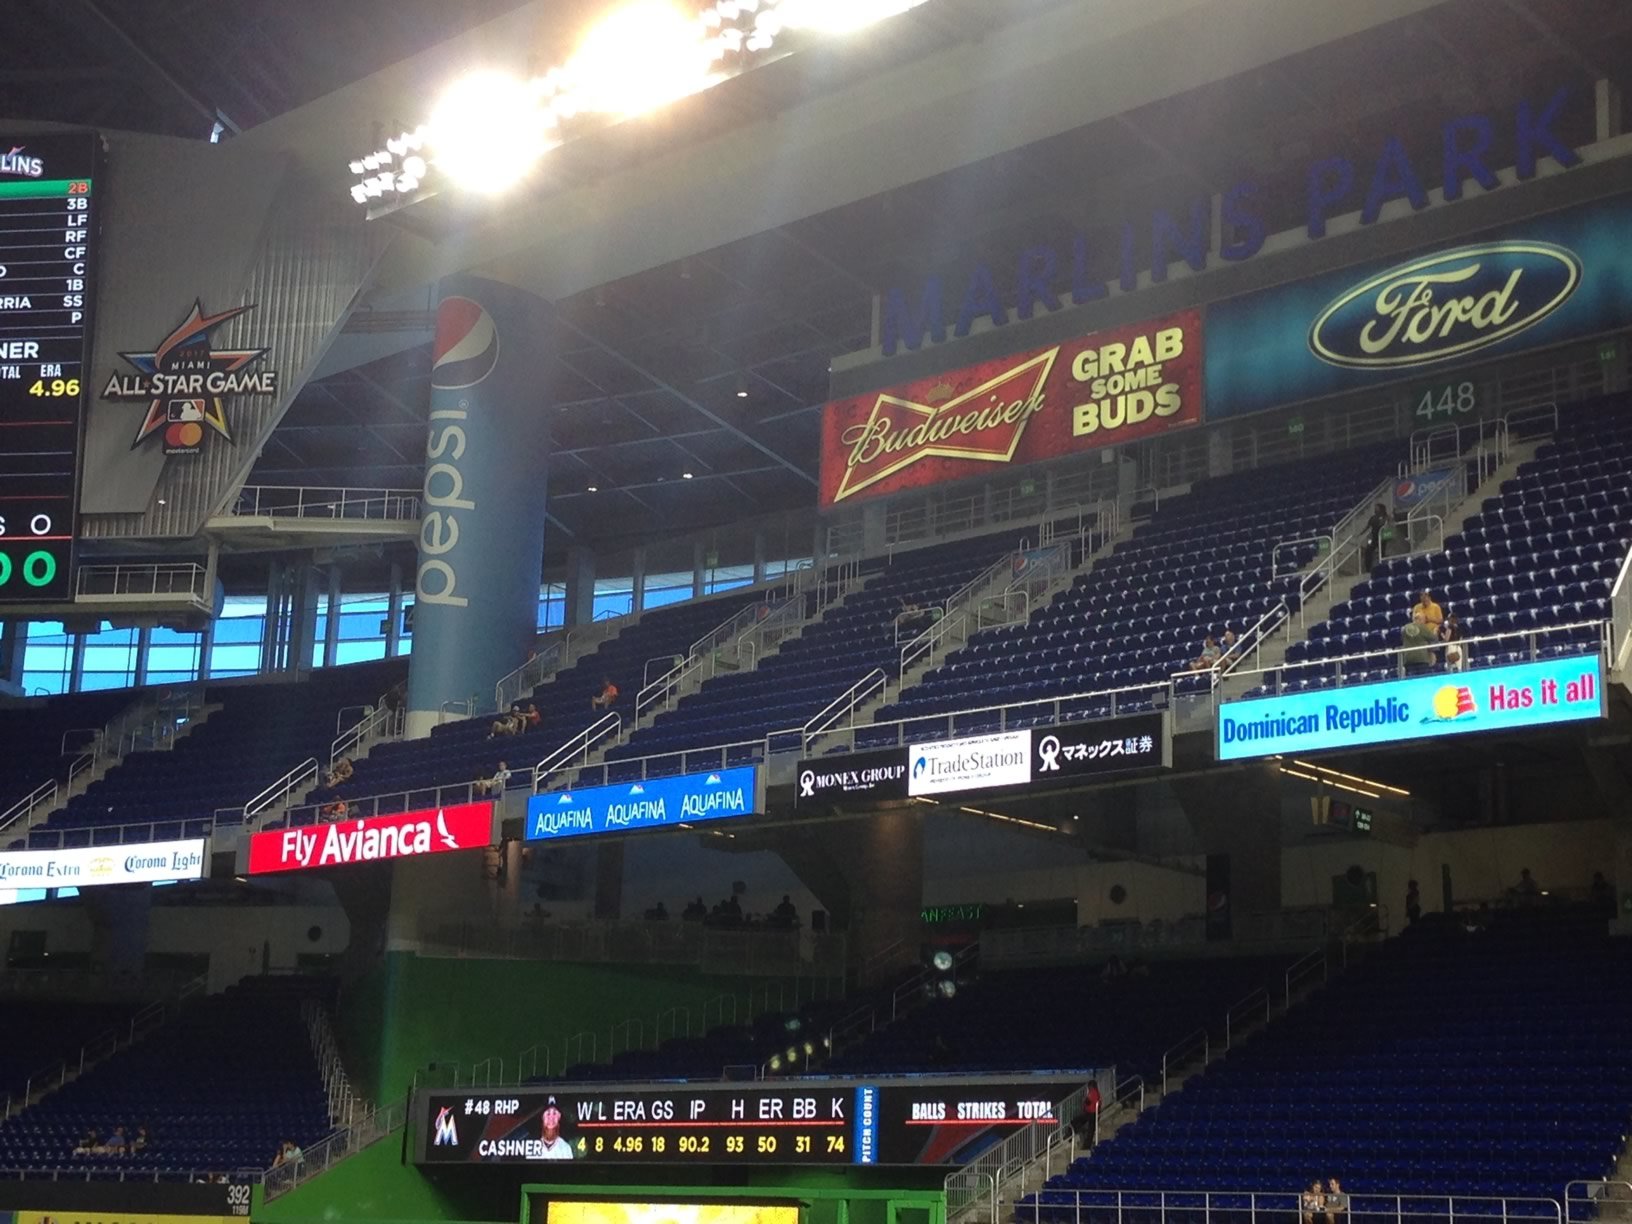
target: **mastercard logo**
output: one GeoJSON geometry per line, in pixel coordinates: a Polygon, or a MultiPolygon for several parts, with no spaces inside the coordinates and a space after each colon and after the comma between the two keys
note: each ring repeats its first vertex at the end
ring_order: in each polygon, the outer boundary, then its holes
{"type": "Polygon", "coordinates": [[[1445,685],[1435,692],[1432,703],[1434,719],[1441,721],[1448,721],[1477,714],[1477,707],[1470,689],[1463,686],[1445,685]]]}

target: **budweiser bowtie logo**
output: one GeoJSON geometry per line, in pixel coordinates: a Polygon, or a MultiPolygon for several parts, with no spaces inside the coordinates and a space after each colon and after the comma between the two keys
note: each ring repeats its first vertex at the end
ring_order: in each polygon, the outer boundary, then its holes
{"type": "MultiPolygon", "coordinates": [[[[1037,355],[970,390],[938,403],[922,403],[886,393],[879,395],[866,421],[844,429],[840,439],[847,450],[845,471],[832,500],[837,503],[922,460],[938,457],[1003,464],[1012,460],[1030,420],[1045,407],[1044,388],[1059,352],[1058,346],[1037,355]]],[[[949,393],[944,384],[933,389],[943,395],[949,393]]],[[[941,399],[932,392],[926,399],[941,399]]]]}

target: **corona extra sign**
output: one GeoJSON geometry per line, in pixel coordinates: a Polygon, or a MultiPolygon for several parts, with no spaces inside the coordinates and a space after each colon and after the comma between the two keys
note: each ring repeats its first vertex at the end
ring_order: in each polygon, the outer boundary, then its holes
{"type": "Polygon", "coordinates": [[[831,403],[824,409],[820,500],[824,509],[852,500],[997,473],[1004,469],[1136,440],[1201,422],[1202,331],[1199,312],[1190,311],[1147,323],[1118,328],[831,403]]]}

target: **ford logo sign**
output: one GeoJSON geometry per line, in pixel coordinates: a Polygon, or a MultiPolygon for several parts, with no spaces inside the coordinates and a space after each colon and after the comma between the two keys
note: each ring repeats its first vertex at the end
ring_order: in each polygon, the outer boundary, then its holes
{"type": "Polygon", "coordinates": [[[1541,322],[1569,299],[1581,282],[1581,263],[1573,252],[1553,244],[1513,241],[1473,245],[1435,254],[1385,271],[1348,290],[1322,310],[1309,331],[1308,346],[1317,359],[1336,366],[1371,369],[1418,366],[1453,358],[1495,345],[1541,322]]]}

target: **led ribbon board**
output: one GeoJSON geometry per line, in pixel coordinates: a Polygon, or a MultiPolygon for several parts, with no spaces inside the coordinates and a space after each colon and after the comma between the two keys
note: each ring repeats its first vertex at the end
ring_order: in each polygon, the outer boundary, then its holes
{"type": "Polygon", "coordinates": [[[1402,742],[1485,731],[1514,730],[1602,718],[1604,711],[1602,664],[1597,656],[1580,656],[1480,669],[1466,673],[1432,674],[1391,681],[1230,702],[1219,707],[1216,727],[1218,759],[1232,760],[1402,742]]]}
{"type": "Polygon", "coordinates": [[[526,840],[546,840],[609,833],[627,833],[653,828],[672,827],[745,816],[764,810],[759,767],[749,766],[536,795],[527,802],[526,840]]]}
{"type": "Polygon", "coordinates": [[[94,236],[93,179],[98,145],[94,134],[0,137],[0,604],[68,602],[73,598],[73,556],[78,524],[78,492],[92,298],[91,275],[94,236]]]}

